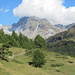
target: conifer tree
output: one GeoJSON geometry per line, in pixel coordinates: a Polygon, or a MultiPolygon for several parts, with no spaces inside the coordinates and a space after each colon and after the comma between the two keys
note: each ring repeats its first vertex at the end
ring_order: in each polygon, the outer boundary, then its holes
{"type": "Polygon", "coordinates": [[[18,40],[18,36],[15,32],[14,30],[12,33],[12,36],[16,39],[14,40],[18,40]]]}
{"type": "Polygon", "coordinates": [[[5,46],[2,46],[0,49],[0,57],[3,61],[4,60],[8,61],[8,56],[11,56],[12,54],[12,52],[8,50],[10,49],[5,46]]]}
{"type": "Polygon", "coordinates": [[[33,59],[32,60],[33,66],[38,67],[42,67],[42,64],[43,66],[46,62],[44,58],[45,58],[45,57],[41,51],[40,50],[36,50],[33,54],[33,59]]]}
{"type": "Polygon", "coordinates": [[[34,40],[35,44],[37,48],[46,48],[46,44],[45,39],[40,36],[41,35],[37,35],[35,39],[34,40]]]}

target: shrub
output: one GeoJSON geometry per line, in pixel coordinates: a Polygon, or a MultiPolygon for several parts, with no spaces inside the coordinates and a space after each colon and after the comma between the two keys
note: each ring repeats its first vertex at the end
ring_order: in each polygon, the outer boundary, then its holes
{"type": "Polygon", "coordinates": [[[73,63],[73,61],[68,61],[69,63],[73,63]]]}
{"type": "Polygon", "coordinates": [[[65,65],[62,63],[56,63],[58,64],[53,64],[50,66],[55,67],[59,67],[65,65]]]}
{"type": "Polygon", "coordinates": [[[12,46],[9,44],[3,44],[2,48],[3,47],[10,48],[12,46]]]}
{"type": "Polygon", "coordinates": [[[56,72],[60,72],[60,70],[58,69],[56,69],[56,72]]]}

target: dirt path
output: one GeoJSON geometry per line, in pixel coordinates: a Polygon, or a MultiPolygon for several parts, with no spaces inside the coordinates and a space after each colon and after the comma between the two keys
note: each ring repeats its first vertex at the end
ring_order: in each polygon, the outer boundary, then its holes
{"type": "Polygon", "coordinates": [[[22,52],[17,52],[13,54],[13,55],[8,57],[8,58],[12,58],[16,57],[20,55],[22,55],[26,53],[25,51],[20,51],[22,52]]]}

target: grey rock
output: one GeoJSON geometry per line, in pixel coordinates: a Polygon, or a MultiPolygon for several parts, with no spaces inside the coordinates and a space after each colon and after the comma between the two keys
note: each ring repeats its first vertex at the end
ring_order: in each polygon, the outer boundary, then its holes
{"type": "Polygon", "coordinates": [[[68,29],[75,24],[75,23],[71,23],[73,24],[64,25],[60,24],[56,24],[55,26],[62,29],[68,29]]]}
{"type": "Polygon", "coordinates": [[[34,17],[23,17],[16,23],[12,24],[12,26],[8,27],[5,29],[4,30],[7,34],[11,34],[12,31],[15,31],[18,35],[21,31],[21,33],[29,38],[33,39],[37,36],[35,35],[40,35],[44,38],[47,39],[49,37],[61,32],[65,30],[66,29],[61,29],[51,24],[48,20],[44,18],[45,19],[41,19],[37,17],[33,16],[34,17]]]}

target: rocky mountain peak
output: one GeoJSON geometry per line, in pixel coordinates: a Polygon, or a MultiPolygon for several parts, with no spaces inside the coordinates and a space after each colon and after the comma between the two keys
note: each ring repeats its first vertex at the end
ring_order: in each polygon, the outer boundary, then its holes
{"type": "Polygon", "coordinates": [[[33,31],[37,28],[43,29],[51,27],[51,24],[47,19],[43,18],[45,19],[41,19],[37,17],[33,16],[34,17],[24,17],[20,19],[17,23],[12,24],[12,28],[8,29],[11,31],[15,30],[14,31],[20,30],[24,30],[23,31],[27,29],[31,30],[32,31],[33,31]]]}
{"type": "MultiPolygon", "coordinates": [[[[49,37],[61,32],[64,31],[64,30],[57,27],[56,27],[50,23],[47,19],[44,18],[42,19],[35,16],[31,16],[33,17],[22,17],[17,23],[11,24],[13,25],[6,30],[9,32],[15,31],[18,35],[21,31],[21,33],[29,38],[34,38],[37,36],[35,35],[40,35],[44,38],[47,39],[49,37]]],[[[8,32],[8,34],[9,34],[9,33],[8,32]]]]}

